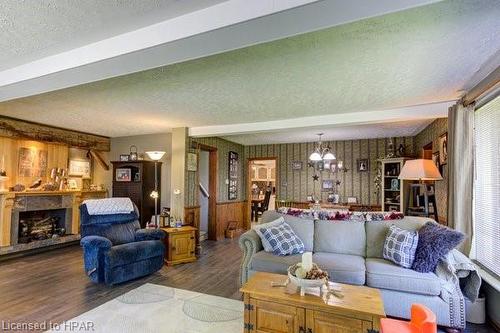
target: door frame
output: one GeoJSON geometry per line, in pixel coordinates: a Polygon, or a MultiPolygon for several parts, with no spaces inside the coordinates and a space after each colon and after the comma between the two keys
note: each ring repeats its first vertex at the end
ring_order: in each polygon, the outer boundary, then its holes
{"type": "MultiPolygon", "coordinates": [[[[217,220],[217,201],[218,173],[218,152],[217,148],[204,144],[196,143],[198,150],[209,151],[209,184],[208,215],[208,240],[216,240],[217,220]]],[[[198,188],[199,184],[199,172],[197,172],[196,193],[200,193],[198,188]]],[[[198,225],[198,239],[200,230],[198,225]]],[[[199,162],[199,153],[198,156],[198,165],[200,165],[199,162]]]]}
{"type": "Polygon", "coordinates": [[[279,178],[278,157],[276,156],[272,157],[261,157],[247,158],[247,193],[246,197],[247,205],[246,211],[248,215],[248,225],[244,227],[249,230],[253,221],[251,221],[251,209],[252,205],[251,190],[251,185],[252,181],[251,176],[251,166],[252,162],[257,161],[266,161],[273,160],[275,163],[275,189],[276,187],[275,198],[279,197],[278,196],[279,186],[279,178]]]}

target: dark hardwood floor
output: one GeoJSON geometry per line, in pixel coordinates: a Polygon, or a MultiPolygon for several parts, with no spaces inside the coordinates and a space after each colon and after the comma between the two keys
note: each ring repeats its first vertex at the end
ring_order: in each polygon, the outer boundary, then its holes
{"type": "MultiPolygon", "coordinates": [[[[112,287],[94,284],[89,281],[83,271],[83,262],[81,248],[77,245],[38,254],[0,262],[0,321],[23,322],[61,322],[73,318],[146,283],[151,283],[185,289],[228,298],[241,299],[238,282],[241,254],[237,240],[224,240],[219,242],[207,241],[203,243],[202,254],[196,262],[172,267],[165,267],[153,275],[112,287]]],[[[490,326],[468,324],[467,332],[489,333],[494,331],[490,326]]]]}
{"type": "Polygon", "coordinates": [[[81,249],[78,245],[68,247],[30,256],[13,259],[0,263],[0,319],[18,322],[42,322],[46,321],[59,322],[65,321],[90,310],[145,283],[151,283],[185,289],[228,298],[241,299],[238,282],[241,254],[237,240],[224,240],[219,242],[207,241],[203,243],[202,254],[199,259],[193,263],[164,268],[153,275],[112,287],[91,283],[84,273],[81,249]]]}

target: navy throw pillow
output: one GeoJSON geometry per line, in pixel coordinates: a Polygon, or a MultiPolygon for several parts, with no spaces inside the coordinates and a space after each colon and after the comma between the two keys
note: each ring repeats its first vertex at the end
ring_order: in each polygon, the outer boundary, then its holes
{"type": "Polygon", "coordinates": [[[412,269],[418,272],[425,273],[434,271],[440,259],[445,257],[448,253],[463,241],[464,235],[459,232],[432,222],[427,222],[418,232],[418,243],[413,264],[412,269]]]}

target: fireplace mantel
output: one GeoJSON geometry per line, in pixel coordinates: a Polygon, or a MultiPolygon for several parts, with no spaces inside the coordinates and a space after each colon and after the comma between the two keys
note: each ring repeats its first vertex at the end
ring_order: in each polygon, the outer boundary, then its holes
{"type": "MultiPolygon", "coordinates": [[[[70,202],[67,207],[71,207],[71,227],[72,233],[78,236],[80,228],[79,215],[79,207],[84,200],[92,198],[102,198],[107,196],[107,191],[81,191],[67,190],[65,191],[34,191],[12,192],[0,192],[0,254],[16,252],[24,250],[27,246],[20,246],[12,244],[11,230],[13,211],[15,212],[16,208],[14,204],[24,197],[32,197],[37,196],[41,197],[54,196],[64,196],[69,197],[70,202]]],[[[53,245],[52,242],[44,242],[48,245],[53,245]]]]}

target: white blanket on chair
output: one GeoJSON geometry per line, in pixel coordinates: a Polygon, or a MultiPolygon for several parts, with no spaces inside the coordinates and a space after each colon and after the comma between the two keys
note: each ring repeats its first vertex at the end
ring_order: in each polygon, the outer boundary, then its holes
{"type": "Polygon", "coordinates": [[[128,214],[134,211],[134,206],[130,198],[120,198],[93,199],[86,200],[82,203],[86,205],[89,215],[100,215],[123,214],[128,214]]]}

